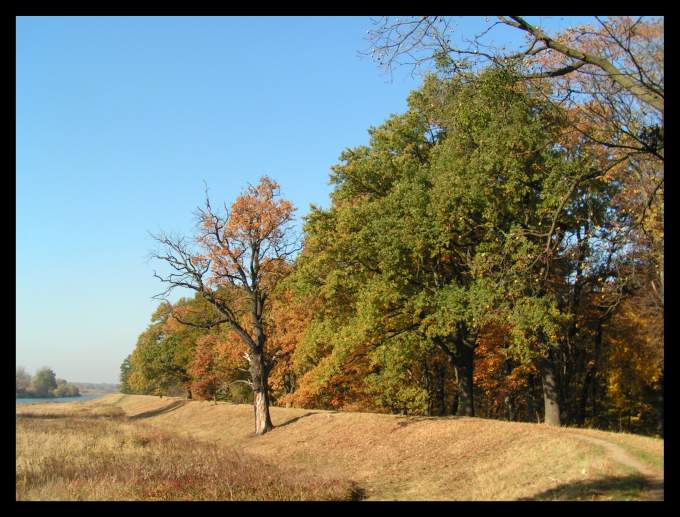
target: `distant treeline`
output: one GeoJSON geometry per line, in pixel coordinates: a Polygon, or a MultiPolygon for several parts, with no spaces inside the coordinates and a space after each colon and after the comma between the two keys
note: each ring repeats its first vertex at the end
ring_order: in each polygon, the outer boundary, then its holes
{"type": "Polygon", "coordinates": [[[87,383],[73,382],[72,384],[79,388],[82,393],[109,393],[118,392],[119,388],[119,384],[107,383],[87,383]]]}
{"type": "Polygon", "coordinates": [[[75,385],[70,383],[62,379],[57,378],[53,370],[47,367],[40,368],[32,377],[21,367],[16,368],[16,398],[40,398],[63,397],[76,397],[81,395],[79,388],[75,385]]]}

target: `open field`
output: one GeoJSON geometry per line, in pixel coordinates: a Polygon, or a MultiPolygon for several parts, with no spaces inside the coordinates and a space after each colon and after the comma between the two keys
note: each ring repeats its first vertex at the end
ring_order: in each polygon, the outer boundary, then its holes
{"type": "Polygon", "coordinates": [[[350,499],[357,496],[349,482],[313,477],[290,468],[282,469],[230,448],[217,446],[178,436],[138,422],[128,420],[121,408],[100,406],[89,410],[84,407],[66,410],[45,410],[22,409],[17,416],[16,500],[330,500],[350,499]]]}
{"type": "Polygon", "coordinates": [[[463,500],[571,499],[622,500],[663,498],[663,440],[623,434],[462,417],[411,417],[298,409],[270,408],[275,430],[261,437],[254,437],[252,406],[118,394],[87,402],[17,408],[17,499],[276,499],[463,500]]]}

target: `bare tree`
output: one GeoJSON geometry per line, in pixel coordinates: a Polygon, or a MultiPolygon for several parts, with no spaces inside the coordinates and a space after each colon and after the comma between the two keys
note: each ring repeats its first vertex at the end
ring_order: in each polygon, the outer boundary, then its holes
{"type": "Polygon", "coordinates": [[[606,76],[644,103],[663,113],[664,109],[664,92],[663,69],[657,56],[646,55],[659,49],[640,45],[640,39],[651,40],[649,23],[642,16],[634,20],[627,17],[603,19],[595,17],[602,30],[597,31],[584,27],[555,37],[520,16],[500,16],[484,30],[470,39],[462,39],[463,47],[451,43],[456,21],[451,17],[437,16],[421,16],[400,18],[382,17],[374,22],[374,29],[369,31],[370,53],[382,65],[388,68],[401,64],[417,67],[431,60],[437,60],[459,73],[466,73],[485,61],[501,66],[522,61],[534,69],[528,69],[525,77],[529,79],[552,78],[576,73],[606,76]],[[527,36],[524,48],[510,52],[485,43],[485,38],[498,26],[513,27],[527,36]],[[650,66],[650,57],[655,65],[650,66]]]}
{"type": "Polygon", "coordinates": [[[264,322],[265,310],[272,290],[287,271],[286,264],[299,249],[298,243],[292,236],[292,215],[295,209],[290,202],[280,198],[279,184],[264,176],[257,186],[250,186],[236,200],[223,217],[214,212],[206,192],[205,206],[198,211],[198,231],[192,244],[182,237],[174,238],[164,234],[152,236],[162,245],[162,251],[153,253],[152,258],[162,261],[171,268],[165,275],[154,272],[154,276],[169,286],[157,297],[165,299],[174,288],[181,287],[194,290],[215,308],[215,318],[199,321],[174,307],[172,315],[181,323],[198,327],[209,328],[218,325],[228,325],[240,338],[247,350],[243,356],[249,362],[250,385],[254,392],[255,433],[260,436],[273,428],[269,413],[269,374],[279,352],[268,349],[264,322]]]}

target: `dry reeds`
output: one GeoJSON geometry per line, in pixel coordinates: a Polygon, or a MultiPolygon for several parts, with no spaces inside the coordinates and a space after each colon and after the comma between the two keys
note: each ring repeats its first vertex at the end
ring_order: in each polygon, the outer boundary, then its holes
{"type": "Polygon", "coordinates": [[[308,475],[290,468],[284,469],[235,450],[182,437],[129,420],[118,407],[95,409],[22,411],[17,415],[16,500],[328,500],[350,499],[356,496],[353,486],[347,481],[308,475]]]}

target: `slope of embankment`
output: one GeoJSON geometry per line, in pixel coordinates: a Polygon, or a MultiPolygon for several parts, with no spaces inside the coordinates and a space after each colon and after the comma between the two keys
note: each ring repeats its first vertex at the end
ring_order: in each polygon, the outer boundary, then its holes
{"type": "Polygon", "coordinates": [[[249,406],[144,396],[110,395],[99,401],[121,407],[129,417],[210,442],[238,447],[274,463],[293,464],[327,474],[351,479],[364,489],[367,499],[484,500],[535,498],[662,498],[663,476],[663,440],[633,435],[567,428],[554,429],[543,425],[461,417],[405,417],[365,413],[354,413],[272,407],[271,415],[275,430],[261,437],[253,436],[253,409],[249,406]]]}
{"type": "Polygon", "coordinates": [[[128,419],[205,442],[232,447],[279,467],[291,466],[326,477],[349,480],[359,487],[366,500],[495,500],[542,499],[663,499],[663,440],[633,435],[463,417],[413,417],[272,407],[271,416],[275,429],[262,437],[253,436],[253,410],[251,406],[148,396],[111,394],[95,401],[76,403],[89,406],[112,405],[122,409],[128,419]]]}

